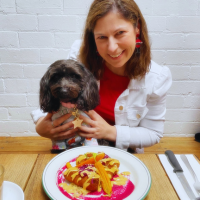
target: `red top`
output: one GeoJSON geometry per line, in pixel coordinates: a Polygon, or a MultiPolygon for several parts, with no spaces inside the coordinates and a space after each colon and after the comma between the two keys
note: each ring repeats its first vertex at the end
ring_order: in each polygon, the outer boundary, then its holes
{"type": "Polygon", "coordinates": [[[112,72],[105,66],[104,65],[105,70],[102,78],[100,81],[100,88],[99,92],[100,98],[100,103],[94,110],[111,125],[114,125],[115,123],[114,111],[115,103],[116,101],[123,91],[127,89],[130,79],[126,76],[121,76],[117,75],[112,72]]]}

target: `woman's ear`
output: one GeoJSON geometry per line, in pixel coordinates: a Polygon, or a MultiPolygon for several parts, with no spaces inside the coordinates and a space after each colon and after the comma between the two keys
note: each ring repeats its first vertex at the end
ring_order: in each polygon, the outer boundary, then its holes
{"type": "Polygon", "coordinates": [[[140,31],[141,27],[140,22],[138,19],[136,26],[136,35],[140,35],[140,31]]]}
{"type": "Polygon", "coordinates": [[[140,35],[140,28],[139,30],[136,26],[136,35],[140,35]]]}

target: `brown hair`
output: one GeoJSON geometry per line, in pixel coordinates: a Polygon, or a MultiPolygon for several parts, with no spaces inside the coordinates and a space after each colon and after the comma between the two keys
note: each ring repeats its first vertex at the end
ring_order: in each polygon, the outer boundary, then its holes
{"type": "Polygon", "coordinates": [[[96,24],[97,20],[103,17],[111,11],[116,10],[121,13],[124,18],[128,20],[132,23],[134,27],[140,27],[140,38],[143,43],[140,48],[140,54],[137,54],[135,50],[132,56],[126,64],[125,74],[130,78],[142,78],[148,71],[151,60],[150,47],[147,28],[146,23],[142,14],[139,8],[136,3],[132,0],[94,0],[91,6],[86,20],[85,29],[83,35],[83,39],[79,53],[79,58],[82,63],[91,71],[98,80],[100,79],[103,71],[102,62],[103,64],[103,59],[97,53],[97,48],[96,46],[93,32],[96,24]]]}

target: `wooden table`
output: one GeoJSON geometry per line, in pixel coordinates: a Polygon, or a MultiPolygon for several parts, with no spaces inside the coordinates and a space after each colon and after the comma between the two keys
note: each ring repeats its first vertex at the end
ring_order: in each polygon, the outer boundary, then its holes
{"type": "MultiPolygon", "coordinates": [[[[39,138],[38,139],[32,138],[32,143],[30,145],[30,149],[26,151],[23,151],[23,146],[21,141],[21,145],[17,146],[16,143],[19,143],[19,139],[15,139],[14,138],[15,142],[13,142],[13,138],[0,138],[0,163],[5,166],[5,180],[13,182],[19,185],[23,189],[25,196],[26,200],[49,200],[42,187],[42,174],[44,169],[47,164],[56,154],[50,154],[50,151],[39,145],[39,146],[35,145],[37,144],[36,140],[40,141],[39,144],[43,142],[48,140],[39,138]],[[37,147],[41,150],[38,150],[34,147],[37,147]],[[10,149],[10,151],[7,150],[10,149]]],[[[133,154],[137,157],[146,165],[149,170],[151,174],[152,179],[152,183],[150,191],[145,199],[146,200],[174,200],[179,199],[169,179],[158,158],[156,149],[154,153],[149,149],[151,153],[139,154],[133,154]]],[[[197,147],[199,147],[200,152],[200,143],[197,143],[197,147]]],[[[30,140],[31,138],[27,138],[26,142],[30,140]]],[[[28,145],[24,142],[24,146],[28,145]]],[[[24,140],[23,137],[20,141],[24,140]]],[[[157,148],[161,151],[160,147],[157,148]]],[[[170,149],[173,150],[173,148],[170,149]]]]}

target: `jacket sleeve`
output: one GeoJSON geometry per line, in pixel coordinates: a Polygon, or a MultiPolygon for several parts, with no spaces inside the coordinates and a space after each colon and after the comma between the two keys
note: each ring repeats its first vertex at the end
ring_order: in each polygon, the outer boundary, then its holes
{"type": "Polygon", "coordinates": [[[126,150],[130,148],[138,152],[140,148],[151,146],[159,142],[163,135],[165,117],[166,109],[166,94],[172,83],[172,79],[170,71],[167,67],[163,67],[162,71],[156,79],[154,83],[153,89],[151,95],[148,96],[147,101],[146,108],[147,106],[148,111],[144,118],[140,122],[138,126],[136,127],[123,126],[115,125],[117,132],[116,147],[121,149],[126,150]]]}
{"type": "Polygon", "coordinates": [[[37,109],[30,112],[32,113],[30,113],[34,123],[36,124],[39,119],[39,118],[44,117],[48,114],[41,111],[43,110],[40,110],[39,108],[37,109]]]}
{"type": "MultiPolygon", "coordinates": [[[[81,40],[76,40],[72,45],[70,49],[69,53],[67,57],[67,59],[75,59],[76,61],[78,53],[78,52],[80,48],[81,42],[81,40]]],[[[34,110],[30,113],[34,123],[36,124],[39,119],[39,118],[43,117],[47,115],[47,113],[43,113],[41,109],[40,111],[39,107],[38,109],[34,110]]]]}

